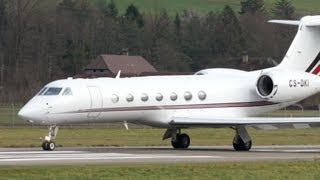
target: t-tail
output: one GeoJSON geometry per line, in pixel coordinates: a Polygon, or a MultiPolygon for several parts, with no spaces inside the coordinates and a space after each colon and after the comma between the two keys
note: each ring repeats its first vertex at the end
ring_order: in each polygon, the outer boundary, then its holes
{"type": "Polygon", "coordinates": [[[298,31],[289,49],[281,63],[277,68],[292,70],[302,71],[310,73],[317,75],[320,75],[320,16],[304,16],[300,21],[278,20],[272,20],[268,22],[274,23],[299,26],[298,31]]]}

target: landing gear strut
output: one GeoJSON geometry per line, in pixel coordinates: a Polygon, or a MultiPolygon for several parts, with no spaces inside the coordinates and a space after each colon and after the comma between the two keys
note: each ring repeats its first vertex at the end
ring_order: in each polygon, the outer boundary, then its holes
{"type": "Polygon", "coordinates": [[[236,132],[235,136],[233,140],[233,146],[236,151],[248,151],[250,150],[252,145],[252,141],[247,131],[244,126],[238,126],[240,127],[236,127],[236,132]]]}
{"type": "Polygon", "coordinates": [[[49,151],[53,151],[54,150],[56,146],[53,140],[56,138],[58,131],[58,126],[54,125],[50,126],[49,127],[49,131],[48,136],[45,136],[44,141],[43,139],[42,146],[43,150],[49,151]]]}

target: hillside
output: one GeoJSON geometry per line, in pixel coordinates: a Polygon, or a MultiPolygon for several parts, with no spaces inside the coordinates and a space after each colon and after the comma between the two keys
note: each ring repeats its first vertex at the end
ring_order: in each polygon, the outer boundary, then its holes
{"type": "MultiPolygon", "coordinates": [[[[202,13],[206,13],[212,10],[216,11],[221,9],[227,4],[234,8],[234,9],[238,11],[240,7],[240,0],[113,0],[117,5],[120,12],[123,13],[128,5],[132,3],[139,7],[140,10],[145,13],[153,12],[160,9],[165,8],[170,14],[174,14],[177,12],[181,12],[185,9],[194,11],[202,13]]],[[[295,6],[298,13],[301,14],[320,14],[320,0],[292,0],[295,6]]],[[[270,9],[275,0],[266,0],[267,9],[270,9]]],[[[94,3],[101,1],[105,2],[107,0],[90,0],[94,3]]]]}

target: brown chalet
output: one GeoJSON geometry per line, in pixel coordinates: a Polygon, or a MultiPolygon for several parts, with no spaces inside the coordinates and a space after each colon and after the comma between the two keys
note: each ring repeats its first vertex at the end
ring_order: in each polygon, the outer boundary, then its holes
{"type": "Polygon", "coordinates": [[[83,76],[90,77],[115,77],[119,70],[121,70],[121,77],[139,76],[140,75],[144,73],[156,73],[157,71],[149,62],[142,57],[140,56],[115,55],[100,55],[94,60],[86,67],[85,68],[85,75],[83,76]]]}

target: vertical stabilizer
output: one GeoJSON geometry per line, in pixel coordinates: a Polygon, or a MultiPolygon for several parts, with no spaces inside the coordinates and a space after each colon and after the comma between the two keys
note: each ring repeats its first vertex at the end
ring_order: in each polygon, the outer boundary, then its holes
{"type": "Polygon", "coordinates": [[[288,21],[274,20],[269,22],[291,25],[299,25],[298,31],[289,49],[280,65],[279,64],[278,68],[289,69],[308,72],[316,75],[320,75],[320,16],[306,16],[301,19],[299,24],[298,21],[288,21]]]}

